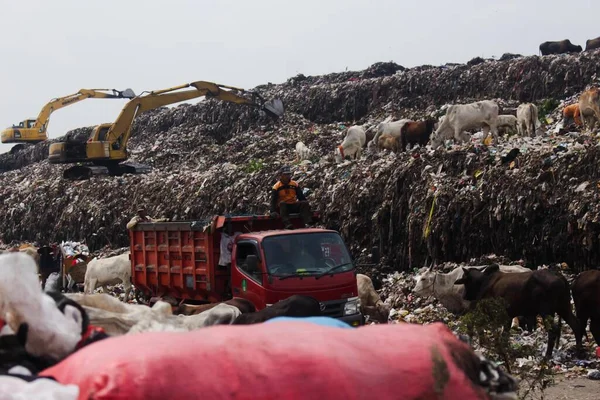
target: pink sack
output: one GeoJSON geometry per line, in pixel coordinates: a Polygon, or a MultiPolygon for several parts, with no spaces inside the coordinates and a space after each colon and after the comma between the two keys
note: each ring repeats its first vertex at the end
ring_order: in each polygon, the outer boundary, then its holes
{"type": "Polygon", "coordinates": [[[55,377],[61,384],[77,384],[80,389],[79,399],[181,399],[192,398],[215,399],[417,399],[480,400],[489,398],[485,391],[472,383],[454,361],[458,359],[462,365],[477,366],[477,357],[467,345],[456,338],[444,324],[437,323],[426,326],[407,324],[365,326],[357,329],[342,329],[303,322],[285,322],[239,326],[214,326],[191,332],[156,332],[110,338],[87,346],[40,374],[55,377]]]}

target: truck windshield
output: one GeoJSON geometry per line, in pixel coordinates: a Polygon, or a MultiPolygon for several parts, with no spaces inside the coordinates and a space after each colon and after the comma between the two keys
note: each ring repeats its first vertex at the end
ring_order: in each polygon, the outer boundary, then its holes
{"type": "Polygon", "coordinates": [[[339,234],[330,232],[321,233],[291,234],[267,237],[263,241],[267,269],[272,276],[287,277],[309,275],[318,275],[335,267],[335,273],[347,272],[354,268],[352,260],[344,243],[339,234]]]}

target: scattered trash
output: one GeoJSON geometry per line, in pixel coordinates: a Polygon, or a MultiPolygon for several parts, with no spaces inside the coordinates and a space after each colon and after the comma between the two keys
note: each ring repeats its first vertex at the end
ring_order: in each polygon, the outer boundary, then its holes
{"type": "Polygon", "coordinates": [[[595,370],[590,370],[587,375],[588,379],[595,380],[600,380],[600,370],[594,369],[595,370]]]}

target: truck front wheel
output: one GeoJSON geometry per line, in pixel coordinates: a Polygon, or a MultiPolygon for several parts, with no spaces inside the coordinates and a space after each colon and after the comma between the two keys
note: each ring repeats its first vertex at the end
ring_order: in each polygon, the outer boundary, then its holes
{"type": "Polygon", "coordinates": [[[139,305],[140,304],[148,305],[150,300],[150,297],[148,296],[143,292],[141,290],[135,289],[135,298],[139,305]]]}

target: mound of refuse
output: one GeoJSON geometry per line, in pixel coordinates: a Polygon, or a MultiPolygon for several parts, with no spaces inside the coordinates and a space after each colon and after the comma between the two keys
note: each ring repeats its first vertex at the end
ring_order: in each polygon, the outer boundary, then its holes
{"type": "MultiPolygon", "coordinates": [[[[83,240],[93,250],[128,246],[127,223],[139,206],[145,206],[151,216],[176,220],[204,218],[217,213],[264,214],[268,209],[269,191],[282,164],[292,164],[295,178],[301,183],[313,208],[322,213],[324,226],[340,230],[355,257],[361,259],[372,245],[379,246],[389,271],[419,267],[432,260],[460,262],[492,252],[533,265],[563,261],[577,270],[599,263],[599,183],[596,168],[600,154],[596,137],[560,127],[561,100],[571,102],[586,86],[593,83],[600,68],[600,51],[575,55],[518,57],[439,67],[428,66],[407,69],[392,63],[379,63],[366,70],[315,77],[297,76],[282,84],[257,87],[265,98],[282,97],[287,115],[275,123],[255,109],[211,100],[146,112],[135,121],[130,147],[130,160],[152,165],[150,174],[94,178],[76,183],[62,179],[63,165],[51,165],[46,161],[48,142],[32,146],[14,155],[0,155],[0,196],[5,206],[0,211],[0,231],[4,242],[28,240],[44,243],[66,240],[83,240]],[[471,143],[438,149],[418,148],[397,154],[386,151],[375,154],[364,151],[360,160],[336,165],[332,149],[342,141],[347,126],[357,123],[373,126],[388,116],[414,118],[443,115],[443,105],[489,98],[498,101],[503,112],[513,112],[520,101],[535,101],[545,122],[545,134],[534,138],[504,137],[497,146],[484,146],[476,133],[471,143]],[[295,163],[294,146],[300,139],[313,151],[311,160],[295,163]]],[[[85,135],[89,127],[68,135],[85,135]]]]}

